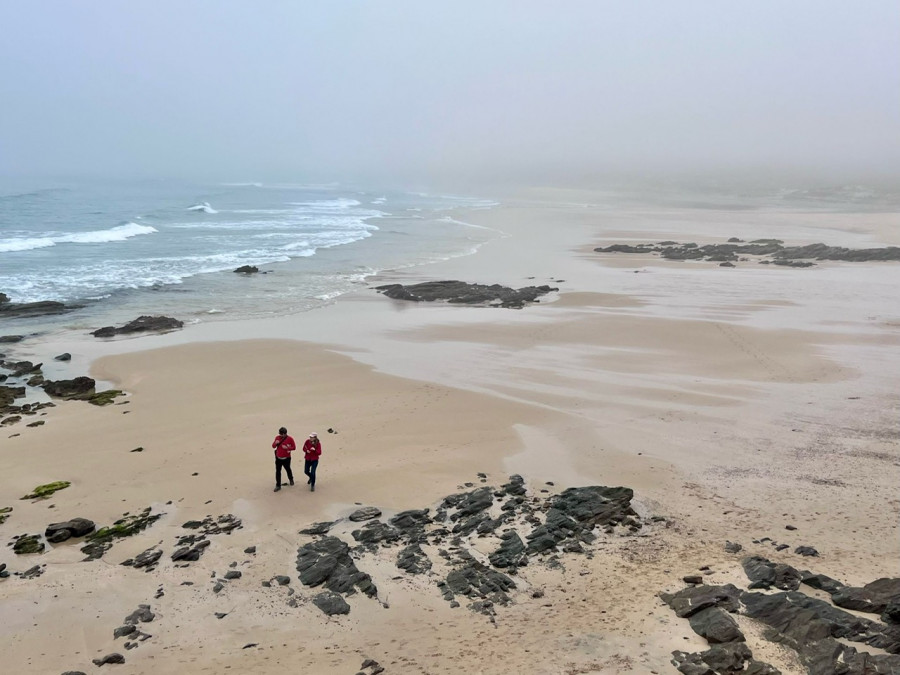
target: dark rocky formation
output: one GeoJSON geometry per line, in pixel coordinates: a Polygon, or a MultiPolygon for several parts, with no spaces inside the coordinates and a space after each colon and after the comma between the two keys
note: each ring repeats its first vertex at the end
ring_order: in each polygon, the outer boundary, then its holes
{"type": "Polygon", "coordinates": [[[418,544],[411,544],[399,552],[396,564],[398,568],[403,570],[409,574],[421,574],[431,570],[432,564],[421,548],[418,544]]]}
{"type": "Polygon", "coordinates": [[[719,607],[730,613],[736,612],[739,606],[738,601],[742,591],[732,584],[721,586],[690,586],[674,594],[664,593],[660,594],[661,599],[672,608],[676,615],[682,618],[688,618],[705,609],[712,607],[719,607]]]}
{"type": "Polygon", "coordinates": [[[329,616],[347,614],[350,612],[350,606],[341,595],[332,591],[324,591],[313,597],[312,601],[322,612],[329,616]]]}
{"type": "MultiPolygon", "coordinates": [[[[587,487],[569,489],[559,495],[543,499],[530,496],[522,476],[512,476],[500,489],[485,485],[463,492],[444,497],[433,514],[428,508],[399,512],[386,523],[377,518],[381,511],[373,507],[359,509],[351,515],[351,522],[367,521],[350,533],[357,545],[351,552],[357,560],[369,555],[382,556],[386,549],[396,549],[395,565],[408,574],[430,578],[435,566],[429,557],[435,549],[444,560],[441,564],[443,578],[436,584],[444,599],[456,608],[464,598],[471,610],[493,618],[497,608],[509,603],[517,585],[510,576],[540,553],[580,553],[591,555],[590,545],[599,536],[592,530],[602,527],[608,534],[627,536],[639,531],[643,525],[631,507],[632,491],[626,488],[587,487]],[[498,546],[488,558],[490,566],[472,552],[467,538],[496,535],[503,527],[498,546]],[[530,527],[548,542],[542,547],[530,547],[518,533],[530,527]]],[[[370,578],[356,567],[348,544],[335,536],[324,535],[335,523],[323,523],[306,528],[302,532],[319,538],[298,550],[297,566],[301,582],[309,586],[325,585],[328,590],[344,594],[357,590],[375,596],[375,588],[370,578]]],[[[546,555],[543,562],[549,567],[561,566],[558,555],[546,555]]]]}
{"type": "Polygon", "coordinates": [[[335,523],[333,520],[328,522],[320,522],[314,523],[309,527],[299,531],[300,534],[313,535],[320,535],[325,534],[332,528],[335,523]]]}
{"type": "Polygon", "coordinates": [[[746,243],[733,237],[725,244],[710,244],[701,246],[695,243],[660,242],[656,244],[627,245],[623,244],[594,248],[596,252],[605,253],[656,254],[663,258],[671,260],[704,260],[712,262],[730,263],[748,255],[762,257],[761,263],[795,267],[809,267],[815,264],[808,260],[860,262],[879,261],[900,261],[900,247],[891,246],[882,248],[852,249],[831,246],[821,243],[799,246],[785,247],[783,241],[776,239],[759,239],[746,243]]]}
{"type": "Polygon", "coordinates": [[[122,562],[121,565],[137,568],[145,568],[150,569],[154,567],[162,556],[162,551],[153,547],[152,547],[135,556],[133,559],[128,559],[122,562]]]}
{"type": "Polygon", "coordinates": [[[54,357],[54,360],[58,361],[65,362],[71,361],[71,357],[72,358],[70,353],[63,353],[54,357]]]}
{"type": "Polygon", "coordinates": [[[718,607],[708,607],[691,615],[689,619],[691,627],[695,632],[712,644],[735,642],[741,642],[745,640],[744,636],[738,627],[737,622],[725,611],[718,607]]]}
{"type": "Polygon", "coordinates": [[[400,531],[378,520],[368,521],[361,529],[352,531],[353,538],[362,545],[372,549],[376,548],[381,544],[390,544],[399,541],[401,535],[400,531]]]}
{"type": "Polygon", "coordinates": [[[50,543],[61,543],[73,537],[82,537],[94,531],[95,525],[93,521],[82,518],[76,518],[71,520],[59,523],[50,524],[46,529],[44,535],[50,543]]]}
{"type": "Polygon", "coordinates": [[[490,563],[495,567],[502,568],[515,567],[527,564],[526,546],[516,531],[512,530],[507,530],[501,537],[501,544],[499,548],[489,556],[490,563]]]}
{"type": "Polygon", "coordinates": [[[68,380],[60,380],[56,381],[46,380],[41,386],[47,394],[52,397],[67,399],[78,397],[93,393],[95,386],[95,379],[85,376],[81,376],[68,380]]]}
{"type": "Polygon", "coordinates": [[[247,274],[253,274],[259,272],[259,268],[255,266],[247,265],[243,265],[233,270],[234,273],[247,274]]]}
{"type": "Polygon", "coordinates": [[[26,390],[24,386],[16,386],[18,387],[4,385],[0,385],[0,411],[3,411],[14,403],[15,399],[24,397],[26,394],[26,390]]]}
{"type": "MultiPolygon", "coordinates": [[[[660,595],[681,617],[690,617],[692,628],[714,645],[717,640],[724,640],[725,652],[714,653],[715,647],[698,654],[674,653],[673,664],[686,675],[740,672],[767,675],[779,672],[768,665],[754,661],[749,651],[743,652],[733,649],[739,640],[730,632],[728,618],[721,610],[741,613],[767,626],[763,637],[795,651],[810,675],[886,675],[900,671],[900,625],[896,625],[885,615],[893,603],[900,601],[900,579],[880,579],[860,588],[850,588],[829,577],[805,571],[800,574],[804,584],[831,593],[836,605],[838,600],[860,612],[881,613],[887,625],[845,611],[828,602],[794,591],[767,594],[744,591],[732,585],[725,587],[690,587],[673,594],[660,595]],[[873,647],[886,653],[861,652],[845,643],[854,642],[873,647]],[[711,612],[720,612],[716,620],[726,616],[726,623],[707,622],[704,615],[711,612]]],[[[777,566],[762,557],[745,558],[744,566],[752,586],[762,581],[767,587],[777,586],[780,580],[787,586],[793,586],[796,570],[787,566],[777,566]]]]}
{"type": "Polygon", "coordinates": [[[487,306],[519,309],[530,303],[537,302],[539,297],[559,289],[545,285],[536,287],[532,286],[514,289],[496,284],[490,285],[476,284],[453,280],[420,283],[411,285],[391,284],[376,287],[375,289],[390,298],[417,302],[428,301],[443,301],[454,304],[483,305],[487,306]]]}
{"type": "Polygon", "coordinates": [[[595,526],[614,527],[620,524],[635,532],[643,526],[630,505],[634,492],[629,488],[592,486],[580,488],[570,488],[552,499],[544,524],[537,526],[528,536],[528,553],[538,553],[552,550],[566,541],[581,540],[591,541],[594,536],[591,532],[595,526]]]}
{"type": "Polygon", "coordinates": [[[742,563],[744,570],[751,582],[749,589],[768,589],[774,586],[782,590],[798,590],[801,579],[801,573],[789,565],[773,563],[764,558],[757,556],[751,556],[744,559],[742,563]]]}
{"type": "Polygon", "coordinates": [[[900,601],[900,578],[881,578],[862,587],[843,587],[832,593],[832,600],[837,606],[852,610],[880,614],[886,610],[887,606],[893,602],[900,601]]]}
{"type": "Polygon", "coordinates": [[[142,531],[157,521],[163,514],[151,514],[151,508],[148,507],[138,514],[127,514],[110,526],[101,528],[87,536],[88,543],[80,549],[87,555],[86,561],[101,558],[112,545],[116,539],[127,537],[142,531]]]}
{"type": "Polygon", "coordinates": [[[101,658],[91,660],[95,665],[99,667],[108,664],[121,664],[125,663],[124,656],[118,653],[110,653],[101,658]]]}
{"type": "Polygon", "coordinates": [[[14,509],[11,507],[2,507],[0,510],[0,526],[8,519],[9,515],[14,509]]]}
{"type": "Polygon", "coordinates": [[[382,514],[381,510],[375,507],[363,507],[350,514],[349,519],[354,522],[360,522],[380,517],[382,514]]]}
{"type": "Polygon", "coordinates": [[[5,335],[0,337],[0,343],[17,343],[25,339],[25,336],[21,335],[5,335]]]}
{"type": "Polygon", "coordinates": [[[818,551],[815,548],[807,546],[798,546],[794,551],[794,553],[805,557],[818,557],[819,555],[818,551]]]}
{"type": "Polygon", "coordinates": [[[91,335],[102,338],[114,337],[118,335],[127,335],[145,332],[169,332],[183,327],[183,322],[174,318],[161,316],[142,316],[119,327],[109,326],[103,327],[91,332],[91,335]]]}
{"type": "Polygon", "coordinates": [[[0,318],[4,319],[9,318],[17,318],[43,316],[60,314],[78,309],[85,305],[67,305],[63,303],[54,301],[44,301],[28,303],[15,303],[9,302],[8,297],[6,302],[0,302],[0,318]]]}
{"type": "Polygon", "coordinates": [[[171,555],[172,561],[181,561],[192,562],[197,561],[205,550],[211,543],[208,539],[203,538],[191,542],[191,545],[182,546],[174,551],[171,555]]]}
{"type": "Polygon", "coordinates": [[[358,590],[371,597],[376,596],[377,590],[369,575],[362,572],[357,568],[349,553],[349,546],[335,537],[326,536],[318,540],[304,545],[298,550],[297,565],[300,581],[305,585],[314,587],[323,584],[329,590],[340,593],[351,594],[358,590]]]}

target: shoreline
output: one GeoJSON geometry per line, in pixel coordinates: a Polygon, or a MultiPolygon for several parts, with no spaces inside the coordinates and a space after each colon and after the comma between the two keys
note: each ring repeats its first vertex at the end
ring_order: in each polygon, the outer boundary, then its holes
{"type": "MultiPolygon", "coordinates": [[[[687,626],[660,608],[656,592],[672,589],[682,574],[711,563],[717,580],[732,581],[735,557],[722,551],[725,539],[740,541],[746,549],[780,559],[759,537],[783,538],[785,523],[800,527],[792,543],[814,545],[823,553],[812,568],[852,583],[865,583],[894,571],[888,562],[900,554],[894,531],[898,503],[891,495],[900,464],[896,434],[890,434],[897,405],[891,390],[900,373],[887,357],[900,344],[900,323],[886,299],[895,297],[897,281],[870,288],[881,270],[847,264],[815,270],[730,270],[728,278],[714,267],[593,255],[585,248],[624,231],[607,210],[514,202],[489,211],[469,211],[462,220],[503,228],[508,236],[484,243],[475,255],[379,274],[367,286],[317,310],[282,318],[194,325],[182,332],[113,342],[44,342],[42,349],[71,351],[82,369],[87,358],[93,375],[129,391],[129,404],[97,409],[74,401],[50,410],[46,425],[3,440],[2,504],[16,507],[1,533],[37,532],[54,516],[81,516],[106,524],[116,514],[155,504],[168,514],[139,537],[116,544],[101,580],[122,594],[107,611],[66,583],[99,591],[75,547],[59,546],[35,561],[48,562],[46,576],[3,589],[13,594],[2,617],[28,612],[29,591],[49,603],[49,595],[62,592],[68,603],[58,616],[21,618],[4,644],[22,673],[69,668],[76,650],[112,650],[111,631],[122,616],[152,595],[157,580],[173,598],[158,639],[128,654],[129,673],[195,663],[198,672],[219,672],[227,663],[248,672],[272,672],[293,658],[318,672],[348,672],[356,653],[380,653],[382,663],[410,658],[416,667],[442,673],[462,666],[503,673],[511,663],[530,672],[558,672],[549,657],[564,644],[570,648],[573,668],[637,655],[633,672],[666,671],[671,650],[703,647],[687,626]],[[551,603],[542,634],[531,628],[525,600],[498,614],[498,640],[527,640],[536,647],[532,653],[504,662],[499,653],[484,659],[483,618],[401,585],[392,591],[391,612],[355,601],[348,618],[322,622],[312,605],[269,613],[251,608],[237,627],[211,619],[213,605],[223,605],[208,594],[185,596],[174,584],[185,575],[171,564],[158,577],[127,575],[114,565],[150,543],[165,540],[166,556],[182,520],[232,512],[245,522],[228,549],[217,540],[195,567],[207,575],[239,557],[238,550],[259,543],[259,559],[241,566],[256,585],[266,574],[290,573],[300,526],[344,516],[360,502],[388,512],[432,506],[484,472],[495,485],[521,472],[535,493],[574,485],[628,485],[645,516],[659,515],[674,525],[647,537],[618,540],[606,553],[574,563],[559,581],[546,570],[528,570],[532,583],[545,578],[551,603]],[[518,310],[403,304],[371,290],[376,283],[413,283],[443,277],[515,286],[558,282],[559,297],[518,310]],[[273,496],[269,457],[264,455],[274,430],[284,423],[296,439],[317,430],[325,448],[315,495],[295,487],[273,496]],[[274,662],[253,666],[238,652],[201,655],[190,642],[229,636],[229,644],[261,635],[252,627],[264,626],[278,636],[265,642],[274,662]],[[76,601],[104,614],[103,627],[71,641],[60,622],[71,621],[76,601]],[[15,501],[36,484],[76,479],[51,501],[57,508],[15,501]],[[303,650],[278,627],[286,611],[303,626],[303,650]],[[29,659],[50,629],[53,657],[39,665],[29,659]],[[581,597],[600,597],[610,622],[580,602],[581,597]],[[406,639],[378,640],[378,626],[408,631],[406,639]],[[198,622],[183,636],[167,621],[192,617],[198,622]],[[337,656],[321,648],[325,630],[333,631],[337,656]],[[31,446],[47,447],[50,458],[30,452],[11,457],[31,446]]],[[[235,591],[233,601],[255,607],[251,585],[235,591]]],[[[866,217],[848,225],[849,239],[858,237],[866,217]]],[[[9,552],[1,560],[18,569],[25,564],[9,552]]]]}

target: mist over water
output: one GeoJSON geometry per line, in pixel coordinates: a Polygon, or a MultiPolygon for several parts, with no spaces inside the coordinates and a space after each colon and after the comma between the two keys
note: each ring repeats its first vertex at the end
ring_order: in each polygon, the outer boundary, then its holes
{"type": "Polygon", "coordinates": [[[575,0],[562,6],[526,1],[430,3],[388,2],[271,3],[261,6],[226,1],[99,2],[12,3],[4,13],[0,57],[0,174],[27,175],[176,177],[237,182],[351,182],[412,188],[451,185],[464,189],[507,184],[593,184],[602,177],[626,175],[792,177],[788,182],[865,183],[898,177],[900,154],[900,4],[868,1],[614,3],[575,0]]]}

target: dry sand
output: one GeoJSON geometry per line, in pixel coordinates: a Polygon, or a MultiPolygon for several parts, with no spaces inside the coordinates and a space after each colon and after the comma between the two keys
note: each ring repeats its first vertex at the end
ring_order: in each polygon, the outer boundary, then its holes
{"type": "MultiPolygon", "coordinates": [[[[727,539],[761,555],[857,584],[897,574],[900,465],[895,387],[899,374],[898,265],[824,265],[808,270],[717,267],[595,254],[590,247],[620,241],[778,236],[788,241],[867,245],[896,241],[884,215],[605,208],[601,195],[547,191],[520,195],[505,207],[459,214],[459,219],[505,233],[472,256],[381,276],[371,284],[445,278],[518,286],[549,283],[561,290],[526,310],[410,305],[365,291],[310,314],[251,324],[207,323],[175,334],[96,344],[69,338],[33,346],[36,354],[71,350],[78,360],[109,352],[92,364],[92,375],[127,391],[127,404],[98,408],[70,401],[48,411],[40,428],[6,428],[0,443],[0,505],[15,509],[0,531],[5,540],[78,515],[104,524],[149,506],[166,515],[144,533],[115,544],[102,560],[84,564],[77,544],[60,544],[41,556],[0,555],[14,572],[44,564],[40,578],[0,580],[0,643],[10,673],[92,671],[91,659],[117,650],[127,657],[116,673],[357,672],[364,658],[374,658],[391,673],[667,673],[672,649],[701,650],[705,644],[656,597],[682,587],[681,577],[709,564],[709,583],[741,582],[740,558],[722,550],[727,539]],[[640,515],[666,517],[637,536],[605,538],[593,556],[567,555],[563,571],[536,564],[522,569],[514,604],[497,610],[496,622],[443,601],[432,577],[410,577],[393,566],[394,549],[364,563],[379,588],[378,600],[352,595],[350,615],[329,619],[308,601],[315,592],[297,583],[294,561],[304,525],[344,517],[360,504],[379,506],[386,513],[435,506],[444,496],[478,483],[478,471],[494,486],[520,472],[536,497],[590,484],[632,486],[640,515]],[[271,439],[283,423],[298,440],[317,430],[324,445],[317,492],[307,492],[295,457],[297,485],[273,494],[271,439]],[[215,537],[201,560],[179,568],[168,559],[185,521],[228,513],[243,519],[243,529],[215,537]],[[154,636],[127,653],[112,632],[139,603],[150,603],[158,618],[144,629],[154,636]],[[166,552],[150,574],[117,565],[156,543],[166,552]],[[68,479],[73,486],[42,502],[19,501],[34,485],[68,479]],[[298,606],[290,607],[286,588],[260,586],[277,573],[291,576],[298,606]],[[210,585],[235,562],[244,575],[214,595],[210,585]],[[809,561],[790,552],[800,544],[817,547],[822,557],[809,561]],[[792,545],[779,554],[761,536],[792,545]]],[[[759,638],[759,628],[742,619],[755,655],[789,672],[802,672],[793,656],[759,638]]],[[[497,540],[478,541],[479,550],[491,551],[497,540]]]]}

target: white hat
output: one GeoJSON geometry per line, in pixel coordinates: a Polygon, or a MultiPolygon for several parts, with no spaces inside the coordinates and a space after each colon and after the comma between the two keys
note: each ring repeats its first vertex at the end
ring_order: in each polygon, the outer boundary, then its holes
{"type": "Polygon", "coordinates": [[[315,432],[311,432],[309,436],[310,438],[314,438],[318,436],[317,435],[315,432]]]}

